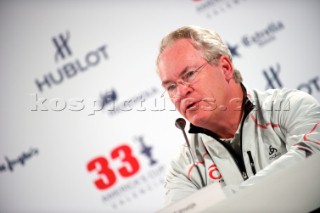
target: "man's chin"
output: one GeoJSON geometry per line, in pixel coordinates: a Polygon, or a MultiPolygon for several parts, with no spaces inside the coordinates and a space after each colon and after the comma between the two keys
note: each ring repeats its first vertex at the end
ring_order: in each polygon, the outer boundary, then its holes
{"type": "Polygon", "coordinates": [[[186,117],[189,122],[196,126],[202,127],[203,126],[204,126],[207,121],[208,117],[209,116],[202,115],[204,114],[199,112],[195,113],[196,112],[192,113],[187,113],[187,116],[186,117]]]}

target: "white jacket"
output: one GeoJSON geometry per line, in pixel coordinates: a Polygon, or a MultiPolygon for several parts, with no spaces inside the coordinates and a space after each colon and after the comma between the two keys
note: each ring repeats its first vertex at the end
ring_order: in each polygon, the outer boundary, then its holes
{"type": "Polygon", "coordinates": [[[221,185],[227,194],[249,186],[255,183],[267,175],[278,171],[306,158],[315,153],[320,154],[320,107],[318,102],[311,96],[303,92],[297,90],[281,89],[275,89],[262,92],[257,90],[248,93],[244,101],[244,114],[232,142],[240,142],[242,155],[238,164],[226,148],[213,133],[198,127],[191,125],[190,131],[191,135],[190,142],[191,150],[201,174],[200,176],[192,160],[189,150],[186,144],[182,146],[181,151],[177,159],[173,160],[167,174],[165,183],[166,193],[166,204],[172,203],[184,198],[199,189],[203,187],[202,180],[205,186],[218,181],[221,185]]]}

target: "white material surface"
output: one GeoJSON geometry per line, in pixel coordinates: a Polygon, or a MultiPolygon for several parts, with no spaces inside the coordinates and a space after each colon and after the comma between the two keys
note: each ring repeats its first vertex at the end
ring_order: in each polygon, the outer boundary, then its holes
{"type": "Polygon", "coordinates": [[[179,212],[183,213],[200,212],[292,212],[310,212],[320,207],[320,185],[319,181],[320,173],[320,168],[319,164],[320,160],[320,155],[315,155],[300,163],[294,166],[270,176],[253,186],[240,191],[236,194],[227,198],[226,199],[219,184],[213,184],[202,189],[190,196],[178,202],[163,209],[156,213],[174,213],[179,212]]]}

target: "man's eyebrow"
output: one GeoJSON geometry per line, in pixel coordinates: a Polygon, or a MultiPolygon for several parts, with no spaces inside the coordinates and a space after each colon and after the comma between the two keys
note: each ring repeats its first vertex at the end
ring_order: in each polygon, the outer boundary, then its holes
{"type": "MultiPolygon", "coordinates": [[[[189,70],[189,66],[186,66],[179,74],[179,78],[181,78],[181,76],[182,76],[189,70]]],[[[162,82],[162,86],[165,86],[167,84],[173,82],[169,80],[166,80],[162,82]]]]}
{"type": "Polygon", "coordinates": [[[163,81],[162,84],[163,88],[166,84],[168,84],[172,81],[167,80],[165,81],[163,81]]]}

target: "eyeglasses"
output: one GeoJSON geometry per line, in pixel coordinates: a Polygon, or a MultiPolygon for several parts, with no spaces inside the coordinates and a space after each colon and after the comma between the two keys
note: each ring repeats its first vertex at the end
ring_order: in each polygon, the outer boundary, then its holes
{"type": "Polygon", "coordinates": [[[189,71],[184,73],[179,80],[175,83],[168,83],[168,84],[163,87],[165,87],[165,91],[162,93],[161,97],[165,96],[165,92],[166,94],[167,92],[170,97],[174,97],[177,93],[178,89],[178,84],[181,84],[189,86],[196,80],[198,75],[203,67],[209,63],[207,62],[205,62],[205,63],[198,67],[197,69],[189,71]]]}

